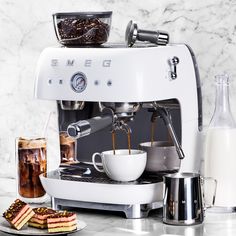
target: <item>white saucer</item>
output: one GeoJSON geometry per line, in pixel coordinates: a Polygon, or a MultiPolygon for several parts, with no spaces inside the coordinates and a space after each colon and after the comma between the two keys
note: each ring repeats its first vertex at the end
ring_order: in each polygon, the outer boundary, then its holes
{"type": "Polygon", "coordinates": [[[80,220],[77,221],[77,229],[73,231],[67,232],[49,233],[47,229],[39,229],[25,225],[21,230],[17,230],[13,228],[11,228],[10,224],[2,217],[0,217],[0,231],[10,234],[17,235],[31,235],[35,236],[54,235],[65,235],[74,233],[83,229],[87,226],[85,222],[80,220]]]}

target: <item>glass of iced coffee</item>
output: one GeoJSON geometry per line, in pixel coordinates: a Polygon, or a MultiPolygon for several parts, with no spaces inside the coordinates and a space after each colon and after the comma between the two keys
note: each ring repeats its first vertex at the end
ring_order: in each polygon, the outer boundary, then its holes
{"type": "Polygon", "coordinates": [[[65,163],[69,163],[68,164],[76,162],[76,140],[69,136],[68,136],[67,132],[63,131],[61,132],[60,133],[60,148],[61,160],[61,164],[65,163]]]}
{"type": "Polygon", "coordinates": [[[40,180],[39,175],[42,174],[46,175],[47,167],[47,159],[46,138],[17,138],[16,143],[16,150],[17,172],[17,189],[18,197],[22,198],[24,201],[34,203],[43,203],[46,199],[46,193],[42,185],[40,180]]]}

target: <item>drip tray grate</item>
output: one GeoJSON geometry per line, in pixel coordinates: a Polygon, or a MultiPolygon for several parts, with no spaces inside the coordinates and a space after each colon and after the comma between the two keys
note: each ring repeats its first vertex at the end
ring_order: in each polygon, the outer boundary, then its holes
{"type": "Polygon", "coordinates": [[[155,175],[149,175],[145,174],[141,176],[138,180],[134,181],[126,182],[122,182],[116,181],[109,179],[105,173],[101,173],[95,170],[94,167],[88,164],[84,164],[81,166],[77,165],[76,167],[70,167],[62,169],[59,170],[59,179],[63,180],[72,181],[84,182],[91,183],[112,184],[129,185],[137,185],[150,184],[155,183],[162,182],[162,178],[163,174],[155,175]]]}

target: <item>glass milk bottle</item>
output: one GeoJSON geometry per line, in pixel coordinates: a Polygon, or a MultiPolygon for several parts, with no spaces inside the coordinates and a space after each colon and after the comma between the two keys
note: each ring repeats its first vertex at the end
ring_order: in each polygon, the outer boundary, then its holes
{"type": "Polygon", "coordinates": [[[216,207],[223,207],[221,208],[217,208],[223,211],[234,210],[231,208],[236,207],[236,124],[232,115],[230,107],[229,98],[229,77],[225,74],[223,75],[219,75],[215,77],[216,87],[215,109],[206,135],[205,152],[205,177],[211,177],[217,180],[217,186],[215,204],[216,207]]]}

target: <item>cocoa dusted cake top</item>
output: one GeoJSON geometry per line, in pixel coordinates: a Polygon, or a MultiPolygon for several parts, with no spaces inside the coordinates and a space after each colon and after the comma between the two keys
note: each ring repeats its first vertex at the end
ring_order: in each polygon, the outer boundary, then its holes
{"type": "Polygon", "coordinates": [[[16,199],[7,210],[3,213],[3,217],[10,221],[14,219],[23,208],[27,204],[19,199],[16,199]]]}
{"type": "Polygon", "coordinates": [[[59,218],[66,217],[70,217],[76,214],[72,212],[62,211],[63,212],[58,212],[54,214],[49,216],[48,219],[51,218],[59,218]]]}
{"type": "Polygon", "coordinates": [[[40,207],[36,208],[33,208],[33,210],[36,214],[44,216],[44,215],[53,214],[57,212],[57,211],[54,210],[50,208],[44,207],[40,207]]]}

